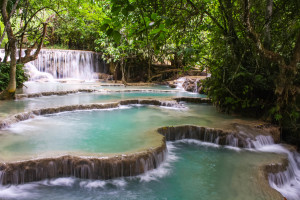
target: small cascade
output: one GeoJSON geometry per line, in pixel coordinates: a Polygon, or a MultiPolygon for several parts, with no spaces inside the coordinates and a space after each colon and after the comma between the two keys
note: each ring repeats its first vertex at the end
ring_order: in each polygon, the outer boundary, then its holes
{"type": "Polygon", "coordinates": [[[119,155],[111,157],[82,157],[64,156],[56,158],[49,158],[11,163],[7,163],[4,165],[0,166],[4,171],[0,171],[0,185],[15,184],[23,184],[28,182],[39,181],[45,179],[63,177],[71,176],[84,179],[97,179],[104,180],[139,175],[156,168],[166,159],[166,146],[163,142],[160,147],[153,148],[144,152],[140,152],[135,154],[123,155],[119,155]]]}
{"type": "Polygon", "coordinates": [[[289,200],[300,200],[300,155],[297,151],[292,152],[280,145],[274,144],[274,140],[271,136],[259,135],[252,139],[247,136],[236,135],[235,133],[222,131],[223,130],[204,128],[206,127],[199,127],[190,125],[186,125],[187,126],[167,127],[159,128],[157,131],[165,137],[167,141],[173,141],[185,139],[194,139],[206,142],[235,147],[239,147],[258,150],[258,151],[275,153],[286,154],[288,158],[288,164],[273,164],[266,166],[266,172],[268,176],[270,186],[281,193],[285,197],[289,200]]]}
{"type": "Polygon", "coordinates": [[[4,172],[3,171],[0,171],[0,187],[3,182],[4,174],[4,172]]]}
{"type": "Polygon", "coordinates": [[[199,79],[196,79],[194,83],[195,85],[194,91],[192,92],[197,93],[198,93],[198,85],[199,79]]]}
{"type": "Polygon", "coordinates": [[[167,141],[173,141],[185,139],[194,139],[199,140],[204,142],[208,142],[223,145],[225,145],[224,135],[227,135],[228,133],[221,130],[215,129],[210,129],[210,128],[194,126],[190,125],[189,125],[184,126],[168,127],[159,128],[157,131],[165,137],[167,141]]]}
{"type": "Polygon", "coordinates": [[[238,138],[234,137],[231,133],[230,135],[227,135],[226,138],[226,145],[234,147],[238,147],[238,138]]]}
{"type": "Polygon", "coordinates": [[[269,145],[273,145],[274,143],[274,141],[272,137],[270,136],[259,135],[254,138],[257,140],[251,140],[252,145],[250,146],[256,149],[262,148],[264,146],[269,145]]]}
{"type": "Polygon", "coordinates": [[[283,171],[279,171],[278,173],[270,173],[268,176],[270,186],[278,191],[285,197],[289,200],[299,200],[300,198],[300,154],[296,152],[291,152],[283,147],[281,146],[277,146],[272,150],[277,152],[278,153],[282,153],[287,154],[289,163],[287,169],[283,171]]]}
{"type": "Polygon", "coordinates": [[[274,169],[279,172],[274,173],[272,172],[268,174],[269,183],[271,187],[280,192],[283,196],[289,200],[296,200],[300,199],[300,154],[296,152],[297,151],[292,152],[280,145],[275,144],[273,138],[269,136],[260,135],[255,137],[255,140],[250,140],[250,147],[260,151],[267,152],[278,153],[287,155],[288,162],[288,166],[286,167],[280,164],[271,165],[268,167],[274,169]]]}
{"type": "Polygon", "coordinates": [[[183,84],[186,80],[186,78],[184,77],[182,77],[180,78],[175,81],[176,82],[175,86],[176,84],[176,89],[178,89],[184,91],[183,84]]]}
{"type": "Polygon", "coordinates": [[[180,103],[179,103],[176,101],[161,101],[161,106],[163,107],[167,107],[177,109],[185,109],[188,107],[184,106],[184,104],[180,103]]]}

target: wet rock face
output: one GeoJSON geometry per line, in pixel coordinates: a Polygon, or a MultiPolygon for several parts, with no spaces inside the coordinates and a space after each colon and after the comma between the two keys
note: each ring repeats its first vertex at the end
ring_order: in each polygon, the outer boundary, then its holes
{"type": "Polygon", "coordinates": [[[247,143],[246,139],[241,136],[236,132],[229,131],[225,131],[220,129],[216,129],[204,127],[200,127],[191,125],[183,125],[185,126],[167,127],[163,127],[158,129],[157,131],[165,137],[167,141],[173,141],[185,139],[194,139],[202,141],[207,142],[213,143],[221,145],[225,145],[244,148],[245,147],[247,147],[247,143]]]}
{"type": "Polygon", "coordinates": [[[280,160],[280,163],[271,164],[264,166],[264,169],[266,177],[268,177],[268,174],[273,173],[271,174],[275,174],[281,172],[286,171],[289,165],[289,162],[287,158],[280,160]]]}
{"type": "Polygon", "coordinates": [[[265,132],[271,135],[274,140],[275,143],[279,143],[281,141],[280,136],[280,127],[272,124],[262,124],[255,127],[255,128],[259,129],[264,132],[265,132]]]}
{"type": "Polygon", "coordinates": [[[201,104],[204,103],[208,103],[209,105],[211,102],[212,104],[211,99],[207,98],[203,98],[191,97],[177,97],[179,98],[174,98],[175,100],[179,102],[182,101],[190,103],[197,103],[201,104]]]}
{"type": "Polygon", "coordinates": [[[0,163],[0,184],[4,185],[11,184],[19,184],[53,178],[71,176],[86,179],[99,179],[103,180],[122,177],[135,176],[156,168],[164,161],[166,152],[166,146],[164,141],[159,147],[139,153],[127,155],[122,155],[106,158],[85,158],[70,156],[64,156],[56,158],[50,158],[33,160],[13,163],[0,163]]]}
{"type": "Polygon", "coordinates": [[[169,87],[172,88],[176,88],[177,86],[175,82],[168,82],[169,87]]]}
{"type": "Polygon", "coordinates": [[[201,80],[200,80],[196,78],[185,78],[187,79],[183,82],[182,86],[186,91],[200,93],[200,94],[204,94],[203,88],[204,89],[202,85],[201,80]]]}
{"type": "Polygon", "coordinates": [[[183,125],[185,126],[167,127],[163,127],[156,130],[165,137],[167,141],[174,141],[184,139],[194,139],[206,142],[214,143],[219,145],[223,145],[242,148],[254,148],[259,145],[263,145],[270,136],[268,135],[265,136],[261,135],[258,137],[250,133],[248,134],[242,134],[237,130],[224,130],[197,126],[191,125],[183,125]]]}
{"type": "Polygon", "coordinates": [[[197,87],[195,83],[196,80],[192,79],[186,79],[183,84],[184,85],[182,85],[185,90],[191,92],[196,92],[196,87],[197,87]]]}

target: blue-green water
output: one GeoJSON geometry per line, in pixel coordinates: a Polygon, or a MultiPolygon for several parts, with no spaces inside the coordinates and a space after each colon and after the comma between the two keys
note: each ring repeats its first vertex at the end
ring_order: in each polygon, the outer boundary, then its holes
{"type": "Polygon", "coordinates": [[[214,200],[262,200],[271,199],[257,184],[256,180],[257,167],[271,159],[275,155],[243,151],[238,152],[224,148],[207,146],[203,143],[191,140],[183,142],[168,143],[169,154],[167,160],[164,164],[157,169],[137,177],[117,179],[105,181],[97,180],[83,180],[72,178],[61,178],[49,180],[17,186],[8,186],[0,188],[0,198],[11,199],[35,199],[54,200],[59,199],[63,200],[72,199],[76,200],[85,199],[145,199],[149,199],[192,200],[194,199],[205,200],[209,199],[214,200]]]}
{"type": "MultiPolygon", "coordinates": [[[[70,177],[48,180],[16,186],[0,186],[0,199],[76,199],[168,199],[233,200],[272,199],[260,184],[258,177],[259,167],[276,159],[278,155],[274,154],[254,152],[242,150],[236,151],[191,140],[167,144],[169,152],[166,161],[158,168],[138,177],[126,178],[105,181],[97,180],[81,180],[70,177]]],[[[0,130],[0,160],[17,160],[61,154],[76,154],[85,155],[129,152],[149,147],[157,142],[154,131],[159,127],[176,125],[189,124],[221,128],[242,120],[236,117],[218,113],[212,105],[205,105],[186,104],[187,109],[174,109],[151,106],[132,106],[119,109],[69,112],[39,117],[16,124],[5,130],[0,130]]],[[[200,96],[199,95],[179,91],[170,93],[161,92],[103,93],[86,93],[34,98],[8,102],[1,102],[0,109],[0,118],[19,112],[39,108],[88,103],[94,103],[118,101],[122,99],[156,97],[200,96]]],[[[82,88],[81,84],[64,86],[60,84],[49,83],[54,90],[75,89],[82,88]]],[[[44,91],[48,87],[36,85],[36,92],[44,91]]],[[[87,83],[86,88],[99,88],[93,83],[87,83]]],[[[159,86],[151,89],[166,89],[159,86]]],[[[116,86],[114,90],[125,89],[116,86]]]]}
{"type": "Polygon", "coordinates": [[[189,97],[203,97],[203,95],[196,94],[192,93],[182,92],[123,92],[110,92],[108,93],[84,93],[72,94],[61,96],[47,96],[36,98],[29,98],[13,101],[6,101],[0,102],[0,119],[8,116],[8,115],[35,109],[47,107],[55,107],[59,106],[80,104],[91,103],[99,103],[104,102],[119,101],[123,99],[142,98],[147,98],[151,97],[156,98],[161,98],[182,97],[180,96],[189,97]]]}
{"type": "Polygon", "coordinates": [[[3,160],[22,160],[26,158],[32,158],[52,154],[78,153],[82,152],[93,153],[100,155],[104,153],[122,153],[151,147],[161,141],[161,136],[155,133],[156,129],[163,126],[171,126],[189,124],[214,127],[223,127],[233,122],[235,118],[216,112],[212,106],[208,105],[200,105],[186,104],[184,109],[150,106],[123,106],[116,109],[85,111],[66,112],[47,116],[39,117],[12,125],[10,128],[0,131],[0,158],[3,160]]]}

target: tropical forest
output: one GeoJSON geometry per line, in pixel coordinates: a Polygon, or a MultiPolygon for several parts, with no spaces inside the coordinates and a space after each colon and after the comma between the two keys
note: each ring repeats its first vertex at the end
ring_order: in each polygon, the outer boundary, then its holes
{"type": "Polygon", "coordinates": [[[300,1],[295,0],[93,0],[1,0],[0,27],[0,200],[105,199],[238,200],[300,200],[300,1]]]}

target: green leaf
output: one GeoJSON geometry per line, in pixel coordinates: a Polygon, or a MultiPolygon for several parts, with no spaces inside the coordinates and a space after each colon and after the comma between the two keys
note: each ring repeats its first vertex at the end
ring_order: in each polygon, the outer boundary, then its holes
{"type": "Polygon", "coordinates": [[[109,26],[109,24],[103,24],[100,28],[101,31],[105,32],[109,26]]]}
{"type": "Polygon", "coordinates": [[[113,34],[112,34],[115,42],[118,44],[120,43],[121,38],[121,34],[117,31],[113,31],[113,34]]]}
{"type": "Polygon", "coordinates": [[[162,30],[158,29],[154,29],[152,30],[151,30],[150,34],[152,35],[156,34],[162,30]]]}
{"type": "Polygon", "coordinates": [[[165,25],[164,24],[160,24],[159,27],[159,29],[163,30],[165,27],[165,25]]]}
{"type": "Polygon", "coordinates": [[[163,32],[161,32],[158,38],[159,40],[164,41],[165,39],[165,33],[163,32]]]}
{"type": "Polygon", "coordinates": [[[127,8],[123,9],[122,10],[122,14],[127,17],[128,16],[128,12],[127,8]]]}
{"type": "Polygon", "coordinates": [[[135,10],[135,7],[132,5],[130,3],[127,7],[127,9],[130,13],[131,12],[135,10]]]}
{"type": "Polygon", "coordinates": [[[121,7],[119,6],[113,6],[111,10],[111,11],[114,15],[118,15],[121,10],[121,7]]]}
{"type": "Polygon", "coordinates": [[[114,30],[111,28],[109,28],[106,33],[108,36],[111,36],[114,30]]]}
{"type": "Polygon", "coordinates": [[[152,13],[151,15],[151,19],[155,20],[157,17],[158,16],[157,13],[152,13]]]}

